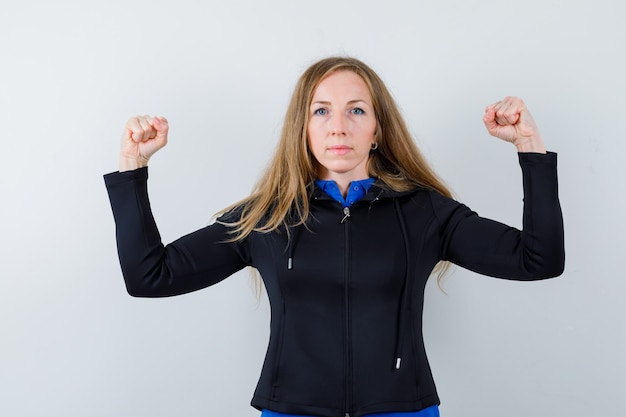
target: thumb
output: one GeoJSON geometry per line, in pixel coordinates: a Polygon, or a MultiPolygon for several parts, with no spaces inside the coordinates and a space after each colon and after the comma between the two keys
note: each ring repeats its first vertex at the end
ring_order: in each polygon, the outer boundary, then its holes
{"type": "Polygon", "coordinates": [[[495,110],[493,106],[489,106],[485,109],[485,113],[483,117],[483,122],[485,126],[490,134],[494,135],[498,128],[498,125],[495,119],[495,110]]]}
{"type": "Polygon", "coordinates": [[[152,118],[152,126],[156,132],[155,141],[160,145],[159,147],[166,146],[169,129],[169,125],[167,119],[164,117],[157,117],[152,118]]]}
{"type": "Polygon", "coordinates": [[[152,119],[152,125],[156,131],[157,132],[157,136],[160,135],[167,135],[167,133],[169,129],[169,125],[167,119],[164,117],[162,117],[157,116],[152,119]]]}

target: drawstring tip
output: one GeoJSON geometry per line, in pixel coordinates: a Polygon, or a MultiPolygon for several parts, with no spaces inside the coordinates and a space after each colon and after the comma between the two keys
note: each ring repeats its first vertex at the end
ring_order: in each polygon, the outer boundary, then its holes
{"type": "Polygon", "coordinates": [[[398,358],[396,358],[395,368],[396,370],[400,369],[401,359],[399,356],[398,358]]]}
{"type": "Polygon", "coordinates": [[[292,268],[293,260],[290,256],[290,258],[288,258],[288,263],[287,267],[290,271],[292,268]]]}

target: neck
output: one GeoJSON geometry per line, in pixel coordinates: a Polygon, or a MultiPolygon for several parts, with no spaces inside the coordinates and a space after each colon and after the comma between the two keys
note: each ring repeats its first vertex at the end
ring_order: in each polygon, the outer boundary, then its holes
{"type": "Polygon", "coordinates": [[[318,171],[318,178],[321,180],[330,180],[334,181],[337,185],[340,191],[342,196],[345,198],[347,195],[351,182],[365,179],[370,178],[366,169],[358,169],[352,170],[345,172],[341,172],[333,171],[326,169],[322,169],[318,171]]]}
{"type": "Polygon", "coordinates": [[[351,181],[352,183],[352,180],[347,179],[339,181],[340,180],[334,179],[340,191],[342,196],[346,199],[348,191],[351,181]]]}

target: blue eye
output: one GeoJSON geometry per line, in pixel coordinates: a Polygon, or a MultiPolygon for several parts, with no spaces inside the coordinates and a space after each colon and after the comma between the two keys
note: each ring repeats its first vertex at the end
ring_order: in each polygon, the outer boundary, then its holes
{"type": "Polygon", "coordinates": [[[358,115],[362,115],[366,113],[365,112],[363,109],[357,107],[351,110],[352,114],[358,115]]]}
{"type": "Polygon", "coordinates": [[[318,115],[322,116],[327,114],[327,110],[324,108],[319,108],[314,111],[314,115],[318,115]]]}

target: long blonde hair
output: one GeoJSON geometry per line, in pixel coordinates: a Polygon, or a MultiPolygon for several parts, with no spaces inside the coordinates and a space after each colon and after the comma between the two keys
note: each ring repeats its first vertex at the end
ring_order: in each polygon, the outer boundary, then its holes
{"type": "Polygon", "coordinates": [[[406,191],[420,187],[434,190],[447,197],[451,197],[451,193],[427,162],[412,138],[393,98],[381,79],[369,66],[357,59],[349,57],[329,57],[312,64],[299,78],[287,109],[278,146],[266,170],[249,196],[218,213],[223,214],[234,209],[238,209],[238,216],[227,224],[232,227],[233,241],[241,240],[253,232],[267,233],[281,229],[305,224],[309,215],[309,194],[317,173],[317,163],[308,146],[308,136],[309,108],[316,88],[325,77],[337,71],[352,71],[361,77],[369,89],[377,121],[376,138],[378,149],[369,153],[368,174],[377,179],[377,184],[396,191],[406,191]]]}

